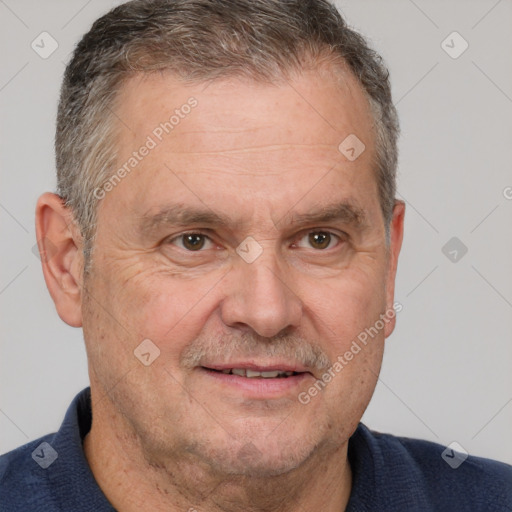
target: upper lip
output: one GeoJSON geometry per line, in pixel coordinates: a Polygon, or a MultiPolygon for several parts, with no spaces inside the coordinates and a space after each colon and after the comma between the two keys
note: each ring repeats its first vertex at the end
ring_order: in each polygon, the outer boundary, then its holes
{"type": "Polygon", "coordinates": [[[205,363],[201,365],[204,368],[216,370],[220,371],[230,369],[247,369],[260,372],[274,371],[291,372],[301,373],[310,372],[310,369],[302,365],[288,362],[274,362],[266,364],[264,363],[258,363],[250,361],[238,361],[240,362],[217,363],[205,363]]]}

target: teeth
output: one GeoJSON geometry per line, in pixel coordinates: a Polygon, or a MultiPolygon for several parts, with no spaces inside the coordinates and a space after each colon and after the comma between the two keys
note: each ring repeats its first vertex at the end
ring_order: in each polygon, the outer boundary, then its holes
{"type": "Polygon", "coordinates": [[[247,370],[246,371],[246,377],[249,378],[261,377],[262,375],[262,373],[257,371],[254,371],[249,369],[247,370]]]}
{"type": "Polygon", "coordinates": [[[235,368],[229,369],[222,370],[222,373],[227,374],[232,374],[244,377],[251,378],[268,378],[287,377],[292,376],[294,372],[290,371],[256,371],[249,369],[240,369],[235,368]]]}
{"type": "MultiPolygon", "coordinates": [[[[261,377],[266,378],[276,378],[281,373],[278,371],[267,371],[265,372],[261,372],[261,377]]],[[[253,372],[256,373],[258,372],[253,372]]]]}

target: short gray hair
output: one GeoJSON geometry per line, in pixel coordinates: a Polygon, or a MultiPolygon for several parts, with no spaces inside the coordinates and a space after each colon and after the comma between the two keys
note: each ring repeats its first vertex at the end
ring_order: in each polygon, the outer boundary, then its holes
{"type": "Polygon", "coordinates": [[[116,99],[123,84],[134,74],[168,70],[185,82],[198,83],[233,76],[244,76],[255,80],[274,82],[292,72],[314,66],[323,60],[343,61],[357,79],[368,99],[373,116],[376,145],[376,174],[381,208],[388,234],[395,200],[397,156],[398,119],[392,100],[388,72],[378,54],[370,48],[362,36],[348,27],[336,8],[326,0],[133,0],[117,7],[97,20],[80,41],[66,69],[59,102],[55,143],[58,192],[71,211],[84,239],[85,260],[88,261],[95,231],[98,200],[94,192],[115,172],[116,154],[114,135],[115,116],[113,112],[116,99]]]}

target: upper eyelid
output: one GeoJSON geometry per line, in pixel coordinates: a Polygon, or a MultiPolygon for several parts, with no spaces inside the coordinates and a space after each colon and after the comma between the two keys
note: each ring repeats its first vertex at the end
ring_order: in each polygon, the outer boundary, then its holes
{"type": "Polygon", "coordinates": [[[168,236],[164,238],[164,242],[166,241],[170,242],[183,237],[187,235],[201,235],[213,241],[212,236],[204,231],[205,230],[198,229],[196,230],[190,230],[179,233],[174,235],[168,236]]]}
{"type": "Polygon", "coordinates": [[[343,236],[349,236],[342,232],[340,231],[338,232],[334,230],[326,228],[324,229],[320,228],[312,229],[308,228],[298,232],[296,236],[304,236],[305,234],[314,233],[327,233],[341,238],[343,236]]]}

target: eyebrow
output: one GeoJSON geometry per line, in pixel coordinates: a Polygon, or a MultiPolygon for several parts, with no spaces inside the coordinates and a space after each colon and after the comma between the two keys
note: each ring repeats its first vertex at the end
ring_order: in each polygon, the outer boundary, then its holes
{"type": "Polygon", "coordinates": [[[140,228],[143,232],[156,230],[163,226],[171,225],[177,227],[181,227],[200,224],[208,226],[214,226],[229,225],[232,221],[231,217],[216,213],[208,209],[202,209],[187,207],[183,205],[176,204],[162,208],[154,214],[146,214],[141,216],[140,221],[140,228]]]}
{"type": "Polygon", "coordinates": [[[348,201],[322,206],[318,211],[296,214],[292,214],[291,219],[291,224],[309,224],[331,222],[342,222],[361,229],[365,228],[368,224],[367,215],[363,209],[348,201]]]}
{"type": "MultiPolygon", "coordinates": [[[[176,204],[164,207],[152,214],[145,214],[140,217],[139,227],[142,232],[146,233],[154,231],[166,226],[181,227],[200,225],[207,227],[226,227],[236,225],[240,228],[240,223],[235,221],[232,217],[219,213],[207,208],[199,208],[176,204]]],[[[330,222],[341,222],[359,229],[367,227],[368,223],[365,211],[349,201],[325,205],[312,212],[286,214],[273,224],[277,226],[288,216],[290,220],[286,224],[295,225],[301,225],[330,222]]]]}

